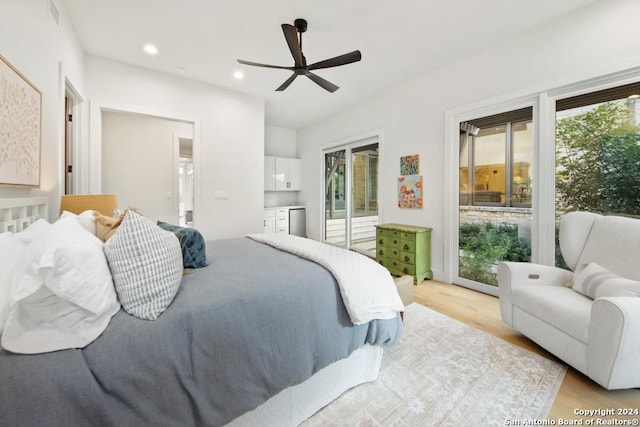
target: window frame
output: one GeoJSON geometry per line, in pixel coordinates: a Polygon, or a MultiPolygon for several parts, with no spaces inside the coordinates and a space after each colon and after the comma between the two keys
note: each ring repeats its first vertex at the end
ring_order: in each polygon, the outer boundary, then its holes
{"type": "Polygon", "coordinates": [[[467,206],[513,207],[526,208],[531,208],[533,203],[518,203],[514,201],[514,184],[513,180],[514,162],[514,133],[515,125],[523,123],[531,123],[533,126],[533,118],[529,119],[522,119],[498,124],[490,127],[504,126],[505,142],[504,171],[505,183],[504,202],[484,202],[476,200],[476,184],[475,180],[476,172],[475,152],[477,135],[469,135],[469,139],[466,146],[468,159],[467,187],[471,190],[467,198],[467,206]]]}
{"type": "Polygon", "coordinates": [[[444,230],[443,235],[444,257],[442,280],[452,283],[458,275],[457,266],[458,235],[459,221],[456,212],[459,207],[459,151],[460,125],[475,118],[523,107],[533,107],[533,123],[532,132],[534,160],[532,198],[533,219],[532,224],[532,253],[531,262],[552,266],[555,262],[555,111],[557,100],[633,83],[640,82],[640,59],[631,63],[621,64],[610,64],[591,71],[582,71],[577,75],[572,75],[550,82],[445,111],[444,132],[448,147],[445,151],[444,198],[444,230]]]}

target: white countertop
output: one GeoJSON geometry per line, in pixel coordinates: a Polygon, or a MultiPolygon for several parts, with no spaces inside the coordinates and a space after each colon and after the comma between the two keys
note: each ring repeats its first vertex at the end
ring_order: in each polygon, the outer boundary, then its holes
{"type": "Polygon", "coordinates": [[[304,205],[279,205],[277,206],[265,206],[264,209],[293,209],[306,208],[306,206],[304,205]]]}

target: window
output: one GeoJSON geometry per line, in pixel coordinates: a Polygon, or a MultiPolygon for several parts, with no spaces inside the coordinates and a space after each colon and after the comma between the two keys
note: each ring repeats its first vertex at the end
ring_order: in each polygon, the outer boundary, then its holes
{"type": "MultiPolygon", "coordinates": [[[[555,176],[556,198],[556,225],[565,213],[577,210],[584,210],[606,214],[640,216],[640,83],[634,83],[563,99],[556,100],[556,172],[555,176]]],[[[556,265],[566,267],[562,259],[556,240],[556,265]]]]}
{"type": "Polygon", "coordinates": [[[461,124],[459,181],[460,185],[460,204],[471,206],[531,207],[532,163],[532,108],[526,108],[519,110],[477,119],[461,124]]]}
{"type": "Polygon", "coordinates": [[[496,279],[496,261],[528,261],[546,265],[565,267],[558,245],[558,222],[565,213],[576,210],[587,210],[608,214],[640,217],[640,68],[635,68],[526,95],[518,94],[512,99],[493,104],[472,105],[447,111],[445,132],[451,144],[446,151],[446,171],[451,180],[446,182],[448,210],[459,215],[445,215],[445,280],[497,296],[496,279]],[[476,191],[494,191],[502,193],[500,201],[482,201],[475,197],[476,191]],[[502,167],[506,178],[501,182],[487,180],[487,172],[501,174],[502,167]],[[485,154],[493,149],[504,162],[495,161],[485,154]],[[507,112],[488,116],[482,113],[487,110],[507,112]],[[505,142],[498,151],[498,140],[505,142]]]}

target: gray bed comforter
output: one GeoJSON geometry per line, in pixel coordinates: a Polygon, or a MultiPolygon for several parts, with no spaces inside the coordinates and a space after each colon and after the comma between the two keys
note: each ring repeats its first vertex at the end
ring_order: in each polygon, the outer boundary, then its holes
{"type": "Polygon", "coordinates": [[[345,357],[365,343],[391,345],[399,338],[402,328],[401,319],[377,320],[361,326],[352,326],[342,302],[336,281],[328,271],[319,265],[246,238],[207,242],[208,267],[196,270],[183,277],[181,288],[169,308],[155,321],[140,320],[120,311],[98,339],[83,349],[68,350],[36,355],[21,355],[0,351],[0,425],[15,426],[213,426],[222,425],[261,404],[284,388],[300,383],[325,366],[345,357]]]}

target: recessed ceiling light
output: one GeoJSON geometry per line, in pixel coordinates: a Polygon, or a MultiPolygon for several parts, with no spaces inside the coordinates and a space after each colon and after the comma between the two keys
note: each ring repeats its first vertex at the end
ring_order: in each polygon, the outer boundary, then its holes
{"type": "Polygon", "coordinates": [[[156,46],[152,44],[146,44],[144,47],[144,51],[149,54],[151,55],[155,55],[158,54],[158,50],[156,46]]]}
{"type": "Polygon", "coordinates": [[[233,75],[236,79],[240,80],[244,78],[244,74],[240,71],[236,71],[233,75]]]}
{"type": "Polygon", "coordinates": [[[179,74],[185,74],[185,69],[182,67],[176,67],[176,72],[179,74]]]}

